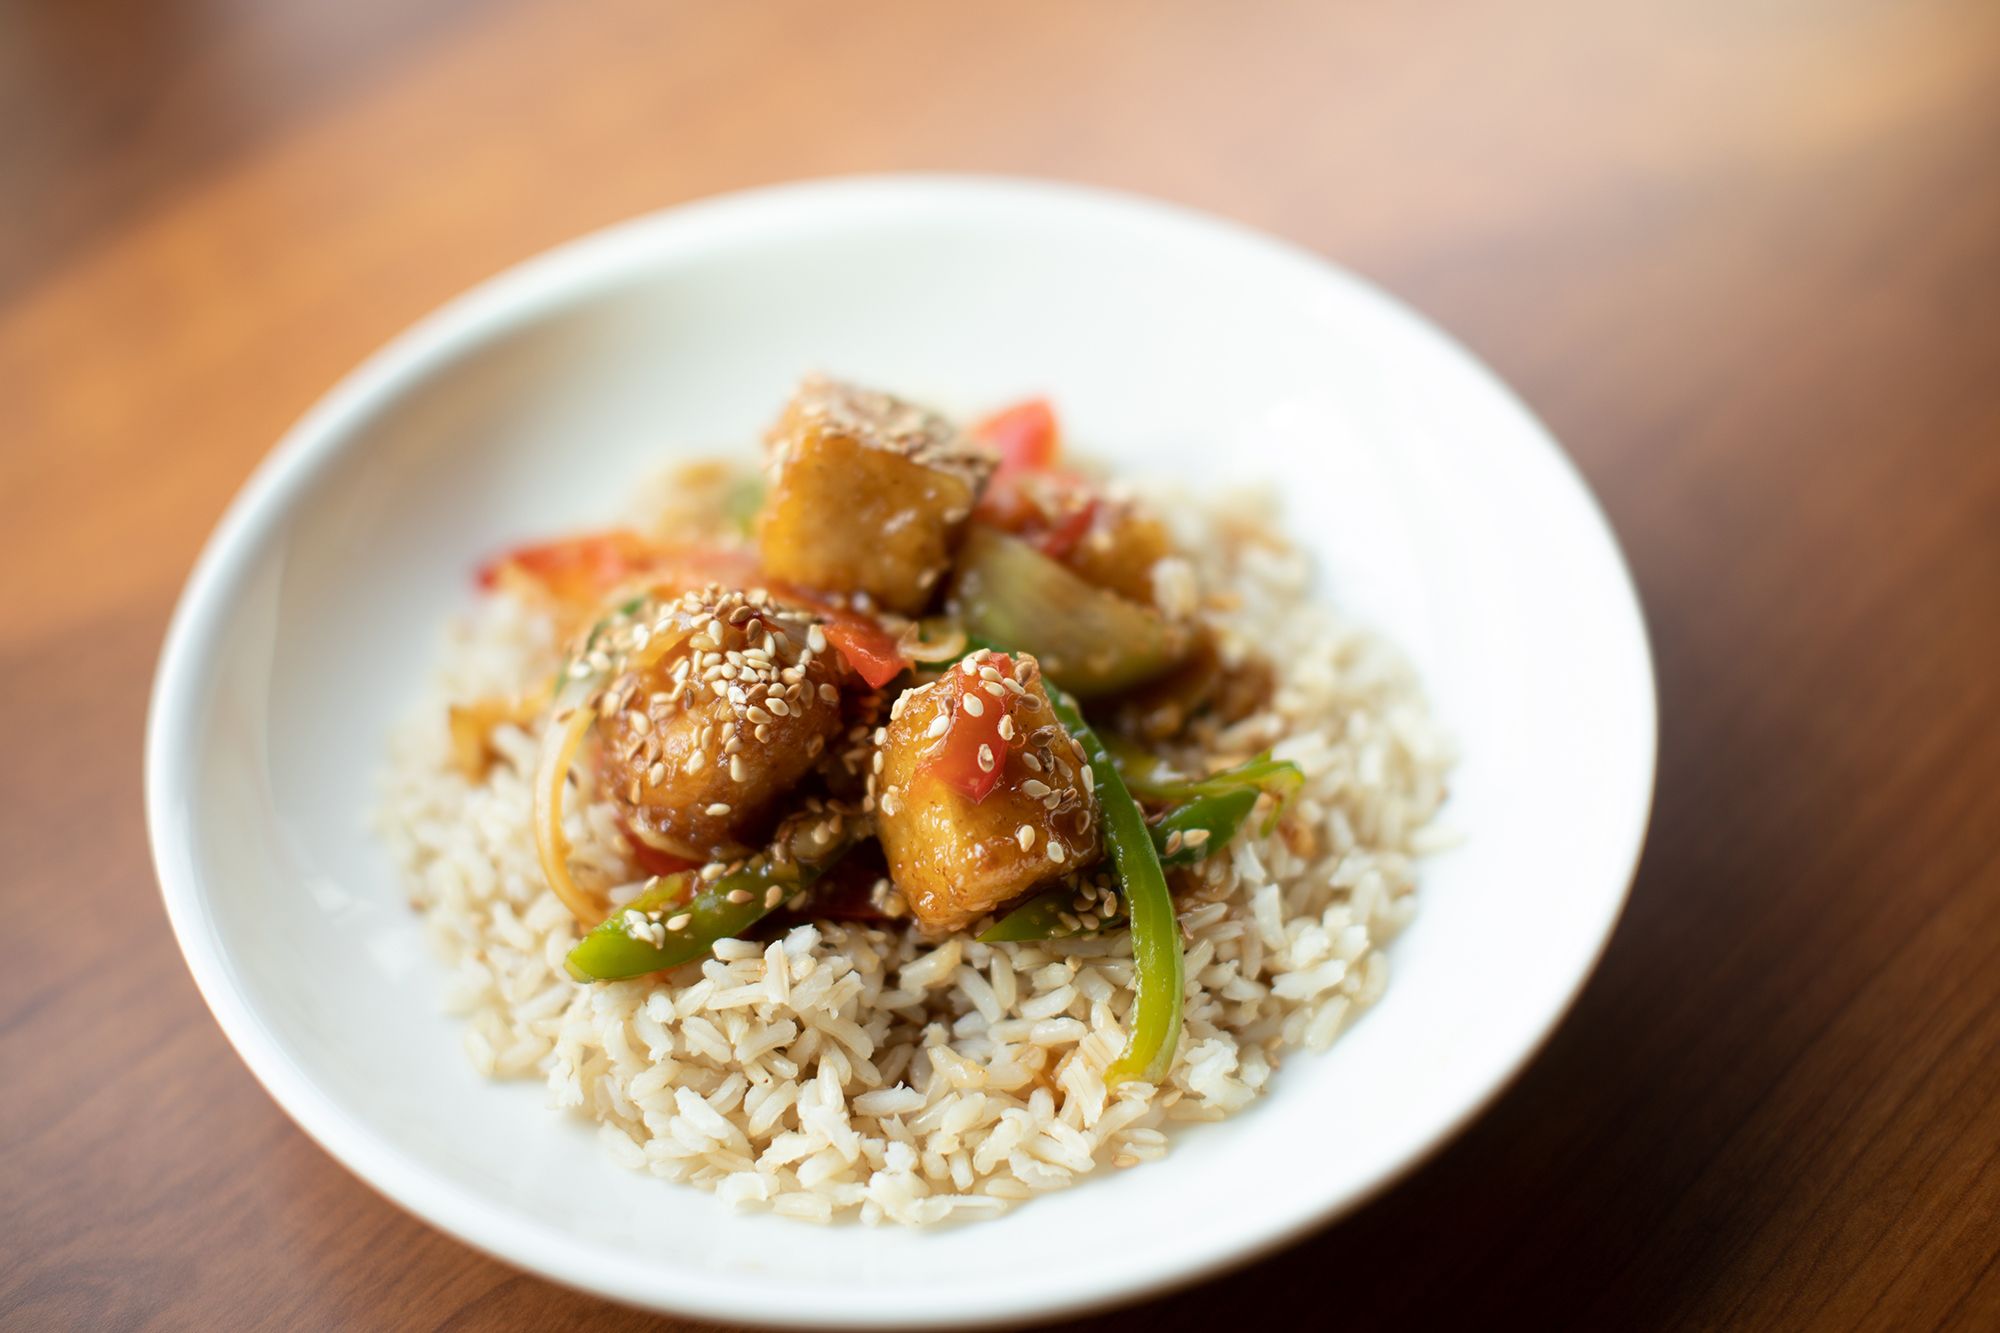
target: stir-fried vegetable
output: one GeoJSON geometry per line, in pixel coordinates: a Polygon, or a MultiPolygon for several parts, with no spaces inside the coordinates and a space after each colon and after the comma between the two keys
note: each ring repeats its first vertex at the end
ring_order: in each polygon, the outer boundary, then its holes
{"type": "MultiPolygon", "coordinates": [[[[974,803],[982,802],[1000,781],[1009,744],[1001,725],[1008,715],[1006,699],[995,699],[974,688],[968,690],[961,681],[950,703],[949,722],[941,739],[921,769],[974,803]]],[[[1005,673],[1011,674],[1013,664],[1005,658],[990,659],[1005,673]]]]}
{"type": "MultiPolygon", "coordinates": [[[[1270,834],[1288,801],[1305,779],[1295,764],[1272,759],[1267,752],[1243,764],[1196,780],[1171,774],[1161,759],[1113,735],[1100,739],[1107,753],[1112,754],[1129,791],[1156,801],[1174,801],[1148,828],[1162,866],[1192,866],[1219,852],[1231,842],[1265,793],[1273,795],[1273,807],[1260,832],[1270,834]]],[[[1062,887],[1034,896],[1010,911],[978,938],[988,943],[1063,938],[1087,933],[1071,907],[1072,889],[1062,887]]]]}
{"type": "Polygon", "coordinates": [[[825,636],[846,662],[872,688],[878,689],[888,684],[907,664],[896,638],[873,621],[854,613],[833,611],[824,630],[825,636]]]}
{"type": "MultiPolygon", "coordinates": [[[[1197,864],[1230,844],[1260,795],[1252,788],[1197,798],[1174,808],[1148,829],[1162,868],[1197,864]]],[[[978,938],[988,943],[1066,938],[1089,933],[1074,907],[1075,893],[1065,885],[1033,896],[1006,914],[978,938]]]]}
{"type": "Polygon", "coordinates": [[[551,889],[579,922],[600,918],[605,906],[600,896],[579,886],[569,867],[570,844],[564,826],[564,806],[568,775],[584,739],[595,722],[596,712],[587,703],[588,690],[572,687],[562,691],[545,733],[534,780],[534,829],[540,866],[551,889]]]}
{"type": "Polygon", "coordinates": [[[723,876],[695,894],[699,876],[686,872],[656,879],[630,905],[605,919],[571,950],[565,966],[578,981],[620,980],[662,970],[708,955],[718,940],[738,937],[809,884],[817,872],[810,867],[792,864],[782,867],[770,865],[723,876]]]}
{"type": "Polygon", "coordinates": [[[1000,475],[1012,470],[1044,469],[1055,461],[1057,450],[1057,426],[1052,407],[1046,399],[1037,398],[1021,402],[985,418],[971,429],[975,436],[996,448],[1000,455],[1000,475]]]}
{"type": "Polygon", "coordinates": [[[1105,832],[1131,922],[1135,993],[1126,1049],[1106,1072],[1107,1083],[1114,1084],[1136,1079],[1157,1084],[1169,1070],[1180,1033],[1183,998],[1183,964],[1180,933],[1173,901],[1142,813],[1104,747],[1070,698],[1058,691],[1050,695],[1057,717],[1082,747],[1091,769],[1105,832]]]}
{"type": "MultiPolygon", "coordinates": [[[[590,656],[608,629],[636,614],[646,601],[642,595],[623,602],[592,626],[578,651],[556,675],[556,696],[550,708],[550,720],[543,734],[533,785],[533,822],[538,858],[548,885],[580,923],[601,918],[605,906],[602,896],[578,884],[569,867],[570,844],[564,826],[564,808],[568,777],[584,741],[598,720],[593,698],[607,672],[590,665],[590,656]]],[[[660,636],[662,647],[673,640],[660,636]]]]}
{"type": "Polygon", "coordinates": [[[1071,570],[1018,539],[979,523],[969,527],[952,593],[962,623],[972,637],[1036,655],[1049,679],[1084,698],[1111,693],[1143,682],[1171,668],[1187,647],[1188,634],[1152,609],[1087,582],[1071,570]]]}
{"type": "Polygon", "coordinates": [[[573,948],[566,966],[578,981],[622,979],[672,967],[708,954],[718,940],[739,937],[768,914],[787,904],[796,905],[824,872],[839,866],[867,829],[866,820],[855,813],[826,807],[814,800],[781,825],[768,851],[706,884],[692,867],[656,877],[631,904],[608,915],[573,948]]]}
{"type": "Polygon", "coordinates": [[[972,647],[963,628],[947,617],[935,616],[911,623],[897,639],[897,652],[904,660],[912,664],[950,662],[961,659],[972,647]]]}
{"type": "Polygon", "coordinates": [[[1073,908],[1075,893],[1069,887],[1064,886],[1036,894],[1003,916],[977,938],[982,943],[1022,942],[1066,938],[1086,933],[1073,908]]]}
{"type": "Polygon", "coordinates": [[[477,574],[481,586],[489,589],[510,583],[525,583],[560,603],[585,604],[601,600],[613,589],[648,567],[657,557],[656,547],[634,531],[620,529],[549,541],[517,548],[483,566],[477,574]]]}
{"type": "Polygon", "coordinates": [[[1303,772],[1291,761],[1274,759],[1268,750],[1241,764],[1196,779],[1175,773],[1158,757],[1114,736],[1107,744],[1131,792],[1152,802],[1186,803],[1205,798],[1251,793],[1253,804],[1256,794],[1268,793],[1275,799],[1261,832],[1271,833],[1292,797],[1305,781],[1303,772]]]}
{"type": "Polygon", "coordinates": [[[1151,826],[1152,838],[1165,866],[1196,864],[1228,844],[1257,802],[1260,792],[1246,788],[1197,797],[1170,810],[1163,819],[1151,826]]]}

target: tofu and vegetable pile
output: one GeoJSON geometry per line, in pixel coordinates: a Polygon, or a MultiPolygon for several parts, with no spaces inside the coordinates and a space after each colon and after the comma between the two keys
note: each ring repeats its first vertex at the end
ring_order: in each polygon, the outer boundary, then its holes
{"type": "Polygon", "coordinates": [[[557,1105],[590,1117],[625,1164],[792,1217],[923,1224],[988,1215],[1039,1192],[1161,1156],[1172,1123],[1223,1118],[1264,1091],[1287,1047],[1325,1048],[1385,988],[1386,942],[1414,911],[1414,863],[1432,845],[1450,757],[1401,658],[1311,599],[1304,559],[1275,533],[1269,506],[1253,497],[1150,498],[1070,457],[1047,402],[1024,402],[966,427],[898,397],[816,377],[801,384],[768,434],[761,468],[699,462],[636,489],[629,526],[533,542],[495,556],[479,571],[479,603],[452,631],[440,691],[397,738],[382,824],[451,976],[470,1056],[488,1074],[545,1078],[557,1105]]]}

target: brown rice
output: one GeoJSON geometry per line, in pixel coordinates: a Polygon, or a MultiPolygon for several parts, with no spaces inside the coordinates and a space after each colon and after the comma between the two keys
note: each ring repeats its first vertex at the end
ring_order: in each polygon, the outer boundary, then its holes
{"type": "MultiPolygon", "coordinates": [[[[1163,568],[1162,599],[1227,594],[1212,610],[1236,650],[1256,644],[1280,669],[1272,706],[1217,739],[1239,755],[1273,745],[1308,775],[1285,830],[1260,839],[1252,828],[1207,866],[1204,901],[1183,905],[1187,990],[1185,1030],[1167,1082],[1106,1090],[1102,1074],[1122,1048],[1132,969],[1126,936],[998,946],[850,923],[803,924],[768,942],[724,941],[711,959],[658,978],[579,986],[562,967],[577,927],[539,875],[530,818],[537,735],[504,725],[494,739],[501,758],[477,785],[452,769],[443,720],[445,702],[518,690],[549,673],[557,654],[549,624],[502,596],[453,628],[436,696],[396,738],[383,823],[432,942],[450,967],[447,1006],[466,1020],[464,1047],[475,1066],[493,1077],[544,1079],[554,1105],[596,1120],[606,1147],[626,1166],[712,1190],[728,1203],[821,1222],[841,1217],[923,1224],[988,1215],[1106,1167],[1130,1167],[1165,1154],[1173,1124],[1224,1118],[1262,1093],[1287,1048],[1323,1049],[1384,991],[1390,964],[1383,947],[1414,912],[1414,859],[1430,845],[1450,759],[1410,672],[1395,653],[1308,599],[1304,558],[1272,537],[1268,510],[1241,498],[1206,511],[1179,496],[1160,507],[1180,517],[1196,568],[1163,568]]],[[[579,871],[630,877],[608,803],[585,799],[569,815],[579,871]]]]}

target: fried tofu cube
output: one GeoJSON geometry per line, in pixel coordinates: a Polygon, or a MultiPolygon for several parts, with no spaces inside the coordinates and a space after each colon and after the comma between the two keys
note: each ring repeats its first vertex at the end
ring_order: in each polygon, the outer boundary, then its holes
{"type": "Polygon", "coordinates": [[[1089,529],[1063,559],[1066,564],[1085,580],[1147,606],[1155,605],[1154,568],[1174,551],[1165,523],[1125,502],[1099,505],[1089,529]]]}
{"type": "Polygon", "coordinates": [[[660,613],[640,650],[627,654],[635,664],[608,685],[601,727],[605,782],[633,833],[660,850],[695,861],[738,854],[768,831],[781,803],[810,770],[842,726],[841,684],[846,671],[809,614],[776,605],[764,594],[711,589],[685,595],[660,613]],[[663,639],[672,641],[663,654],[646,652],[663,639]]]}
{"type": "Polygon", "coordinates": [[[802,384],[769,437],[768,492],[756,525],[762,565],[773,579],[830,592],[865,594],[881,607],[911,616],[923,610],[950,563],[962,528],[995,460],[986,448],[961,434],[946,418],[892,396],[812,376],[802,384]]]}
{"type": "Polygon", "coordinates": [[[953,667],[942,679],[901,695],[880,741],[881,766],[875,780],[877,830],[893,880],[919,922],[935,931],[959,930],[1032,888],[1094,863],[1102,853],[1097,806],[1086,780],[1082,750],[1057,721],[1033,657],[980,653],[953,667]]]}

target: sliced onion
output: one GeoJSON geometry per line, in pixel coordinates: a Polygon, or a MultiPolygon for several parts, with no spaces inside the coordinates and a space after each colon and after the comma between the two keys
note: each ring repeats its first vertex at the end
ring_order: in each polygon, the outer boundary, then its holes
{"type": "Polygon", "coordinates": [[[955,661],[964,656],[970,644],[963,628],[945,617],[931,617],[911,624],[902,631],[898,641],[898,650],[905,659],[918,663],[955,661]]]}
{"type": "Polygon", "coordinates": [[[580,923],[593,927],[605,917],[609,907],[600,896],[580,887],[569,868],[570,843],[563,826],[565,792],[569,774],[582,743],[595,721],[595,709],[589,706],[588,690],[566,690],[554,710],[542,740],[534,783],[534,828],[538,857],[549,886],[580,923]]]}

